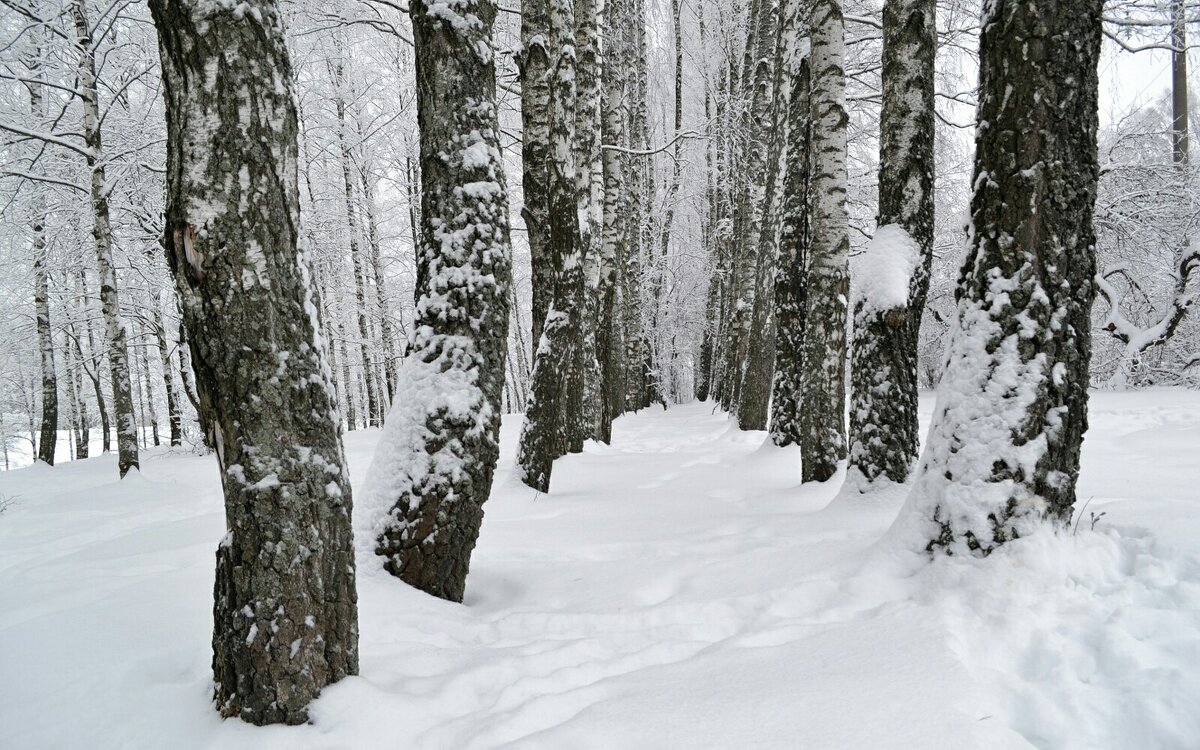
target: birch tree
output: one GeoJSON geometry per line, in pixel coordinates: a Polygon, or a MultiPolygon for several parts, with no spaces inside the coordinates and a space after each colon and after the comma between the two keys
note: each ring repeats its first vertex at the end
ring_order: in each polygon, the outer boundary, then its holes
{"type": "Polygon", "coordinates": [[[1082,438],[1086,429],[1091,307],[1095,292],[1095,238],[1092,213],[1097,190],[1098,73],[1102,6],[1101,0],[1072,0],[1048,7],[998,0],[985,6],[980,44],[980,97],[968,255],[959,280],[957,315],[928,444],[899,525],[912,542],[934,553],[986,555],[1002,543],[1030,534],[1046,520],[1063,525],[1072,517],[1082,438]]]}
{"type": "Polygon", "coordinates": [[[113,257],[113,240],[101,125],[95,51],[85,0],[74,0],[72,8],[78,54],[78,95],[82,101],[84,141],[87,147],[86,158],[91,175],[90,188],[94,241],[100,287],[99,291],[105,325],[110,370],[115,429],[118,447],[118,469],[120,478],[139,465],[137,423],[134,408],[128,346],[128,329],[121,316],[118,282],[113,257]]]}
{"type": "Polygon", "coordinates": [[[549,490],[553,461],[561,455],[582,450],[583,366],[582,318],[584,311],[584,285],[573,145],[575,129],[575,28],[572,0],[552,0],[550,11],[550,47],[553,53],[550,132],[549,215],[549,247],[555,270],[554,293],[535,356],[530,399],[517,455],[524,483],[544,493],[549,490]]]}
{"type": "Polygon", "coordinates": [[[840,0],[810,0],[809,25],[811,52],[811,142],[810,235],[805,325],[801,375],[803,407],[801,413],[802,480],[823,481],[832,477],[846,452],[845,425],[845,399],[846,315],[848,288],[848,222],[846,208],[847,175],[846,166],[847,118],[845,109],[844,34],[843,17],[840,0]]]}
{"type": "Polygon", "coordinates": [[[308,704],[327,685],[358,672],[358,632],[350,489],[317,296],[312,288],[310,262],[300,247],[297,124],[290,64],[279,7],[271,0],[258,0],[236,8],[189,0],[153,0],[151,7],[159,33],[168,126],[167,258],[181,298],[202,418],[216,452],[226,504],[227,533],[218,548],[214,608],[213,664],[218,711],[257,724],[306,722],[308,704]]]}
{"type": "Polygon", "coordinates": [[[472,551],[476,543],[499,452],[499,431],[507,352],[511,267],[506,181],[497,120],[495,64],[492,33],[497,7],[489,0],[462,0],[453,6],[414,0],[409,5],[414,34],[422,187],[417,272],[417,304],[410,351],[398,374],[396,401],[373,460],[367,488],[378,530],[374,550],[385,558],[384,569],[424,592],[453,601],[462,601],[472,551]]]}
{"type": "Polygon", "coordinates": [[[917,353],[933,254],[934,224],[934,61],[936,46],[935,4],[930,0],[889,0],[883,10],[883,92],[880,126],[879,197],[876,235],[855,265],[854,342],[851,367],[850,441],[849,460],[854,473],[851,479],[865,489],[882,477],[897,483],[905,482],[919,449],[917,353]]]}

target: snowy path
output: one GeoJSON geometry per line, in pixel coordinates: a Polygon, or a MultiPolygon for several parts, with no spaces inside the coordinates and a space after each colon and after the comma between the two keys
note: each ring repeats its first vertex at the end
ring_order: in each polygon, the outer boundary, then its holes
{"type": "MultiPolygon", "coordinates": [[[[0,494],[17,500],[0,518],[0,724],[4,748],[624,748],[1195,748],[1200,739],[1200,393],[1095,394],[1080,493],[1102,517],[1094,533],[1026,540],[985,561],[948,560],[915,573],[878,543],[898,510],[899,494],[871,504],[834,497],[838,483],[800,487],[797,451],[763,446],[763,433],[742,433],[702,404],[648,411],[618,421],[612,447],[597,445],[557,462],[552,494],[540,497],[510,477],[520,419],[505,418],[502,465],[472,567],[465,607],[412,592],[360,559],[362,675],[329,689],[313,707],[311,727],[258,729],[217,719],[208,704],[213,550],[223,531],[220,494],[211,458],[156,453],[145,464],[145,475],[117,485],[112,457],[0,474],[0,494]]],[[[355,487],[361,487],[378,433],[355,432],[347,440],[355,487]]]]}

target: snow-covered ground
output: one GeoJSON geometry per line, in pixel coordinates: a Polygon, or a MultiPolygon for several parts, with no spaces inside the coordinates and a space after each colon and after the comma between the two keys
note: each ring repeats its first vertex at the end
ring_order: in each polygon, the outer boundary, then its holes
{"type": "MultiPolygon", "coordinates": [[[[880,543],[902,500],[898,493],[868,502],[835,496],[838,482],[800,487],[797,450],[763,447],[764,433],[745,433],[703,404],[648,411],[618,420],[612,447],[596,445],[556,463],[552,495],[535,495],[510,476],[520,418],[505,418],[502,465],[473,562],[464,606],[429,598],[384,575],[372,559],[359,560],[362,674],[329,688],[313,706],[311,726],[261,728],[219,719],[210,706],[211,591],[215,548],[224,528],[214,459],[158,450],[143,458],[143,474],[117,484],[114,456],[0,473],[0,496],[13,502],[0,516],[0,746],[7,748],[563,748],[914,748],[1193,749],[1200,743],[1200,392],[1094,393],[1079,496],[1088,504],[1077,534],[1045,535],[1015,542],[986,560],[954,559],[913,566],[911,557],[880,543]]],[[[367,431],[347,436],[353,482],[361,487],[379,433],[367,431]]]]}

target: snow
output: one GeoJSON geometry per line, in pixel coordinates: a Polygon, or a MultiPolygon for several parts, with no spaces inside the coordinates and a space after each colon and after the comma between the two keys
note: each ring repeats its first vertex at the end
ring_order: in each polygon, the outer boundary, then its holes
{"type": "MultiPolygon", "coordinates": [[[[0,516],[0,640],[5,654],[0,709],[4,748],[113,747],[231,748],[542,748],[949,748],[1096,750],[1195,748],[1200,720],[1200,500],[1195,457],[1200,454],[1200,392],[1094,392],[1078,496],[1087,504],[1076,534],[1038,534],[1009,543],[985,559],[939,556],[934,564],[881,542],[908,489],[890,486],[868,500],[836,495],[841,478],[799,487],[798,449],[767,446],[765,433],[742,432],[707,403],[644,411],[616,421],[612,447],[589,443],[584,453],[559,459],[549,496],[520,486],[513,471],[520,415],[504,417],[501,465],[473,561],[464,605],[430,598],[381,573],[367,573],[369,549],[358,548],[362,674],[325,689],[307,726],[258,728],[218,717],[211,705],[210,645],[214,548],[226,530],[215,461],[179,451],[144,450],[141,472],[117,483],[115,455],[0,473],[0,497],[16,500],[0,516]]],[[[349,432],[346,450],[356,502],[381,431],[349,432]]],[[[934,400],[923,393],[925,424],[934,400]]]]}
{"type": "Polygon", "coordinates": [[[920,249],[916,242],[900,224],[888,224],[878,228],[864,250],[851,258],[851,270],[853,305],[863,304],[863,313],[882,312],[907,306],[910,281],[920,257],[920,249]]]}

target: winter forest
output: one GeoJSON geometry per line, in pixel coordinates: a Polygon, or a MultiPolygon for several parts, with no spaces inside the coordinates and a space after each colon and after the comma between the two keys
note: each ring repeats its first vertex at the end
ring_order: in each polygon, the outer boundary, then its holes
{"type": "Polygon", "coordinates": [[[1200,2],[1155,0],[0,0],[0,723],[5,748],[920,748],[1193,750],[1200,746],[1200,295],[1200,101],[1191,96],[1200,2]]]}

